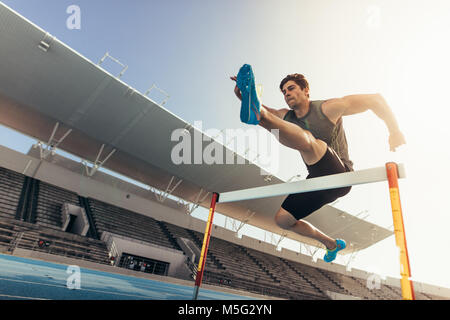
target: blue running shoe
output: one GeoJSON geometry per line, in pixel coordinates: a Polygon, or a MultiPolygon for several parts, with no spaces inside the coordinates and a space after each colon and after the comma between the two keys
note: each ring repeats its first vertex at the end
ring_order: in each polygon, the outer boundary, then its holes
{"type": "Polygon", "coordinates": [[[240,116],[241,121],[248,124],[252,124],[256,125],[260,122],[257,118],[260,113],[260,103],[257,95],[254,76],[251,65],[245,64],[240,68],[238,75],[236,83],[241,92],[242,98],[242,102],[240,116]]]}
{"type": "Polygon", "coordinates": [[[340,239],[336,239],[336,241],[337,247],[333,250],[328,250],[327,248],[327,252],[324,257],[324,261],[328,263],[333,261],[336,257],[339,250],[340,251],[346,248],[346,243],[344,240],[340,239]]]}

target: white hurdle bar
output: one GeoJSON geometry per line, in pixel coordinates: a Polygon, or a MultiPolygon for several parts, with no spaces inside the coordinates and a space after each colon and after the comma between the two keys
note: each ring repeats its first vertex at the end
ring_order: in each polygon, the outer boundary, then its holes
{"type": "MultiPolygon", "coordinates": [[[[356,171],[342,173],[309,179],[305,179],[300,181],[271,185],[240,190],[221,193],[219,197],[218,202],[222,203],[239,201],[279,196],[296,193],[300,193],[323,190],[346,187],[356,185],[387,181],[386,167],[380,167],[367,169],[356,171]]],[[[399,178],[406,178],[404,165],[398,163],[399,178]]]]}

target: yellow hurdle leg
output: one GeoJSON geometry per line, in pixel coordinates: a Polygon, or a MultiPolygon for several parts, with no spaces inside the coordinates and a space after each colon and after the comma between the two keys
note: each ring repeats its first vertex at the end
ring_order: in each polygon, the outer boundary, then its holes
{"type": "Polygon", "coordinates": [[[396,244],[399,249],[400,255],[400,267],[402,295],[404,300],[415,300],[414,290],[412,281],[410,280],[411,274],[405,233],[400,199],[398,183],[398,171],[396,163],[391,162],[386,164],[387,176],[388,179],[390,196],[393,218],[395,238],[396,238],[396,244]]]}

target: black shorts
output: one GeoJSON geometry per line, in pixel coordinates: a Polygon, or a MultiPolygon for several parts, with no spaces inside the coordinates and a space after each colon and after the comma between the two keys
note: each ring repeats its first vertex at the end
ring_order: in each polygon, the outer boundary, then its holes
{"type": "MultiPolygon", "coordinates": [[[[330,203],[350,192],[351,186],[349,187],[339,188],[324,190],[301,193],[291,194],[285,199],[281,206],[284,209],[293,215],[297,219],[302,219],[319,209],[326,204],[330,203]]],[[[352,171],[347,166],[343,164],[339,157],[332,148],[328,147],[324,156],[316,163],[310,166],[306,165],[309,173],[306,179],[352,171]]]]}

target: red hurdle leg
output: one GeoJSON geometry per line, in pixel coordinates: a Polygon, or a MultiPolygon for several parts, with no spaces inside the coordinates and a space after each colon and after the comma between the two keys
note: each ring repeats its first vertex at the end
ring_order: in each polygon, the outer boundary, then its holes
{"type": "Polygon", "coordinates": [[[218,199],[219,193],[213,193],[208,219],[206,226],[203,243],[199,263],[195,283],[194,293],[193,300],[197,300],[199,289],[202,281],[203,275],[209,243],[210,240],[211,230],[216,203],[218,199]]]}

